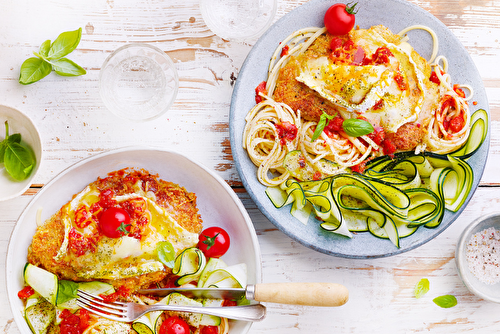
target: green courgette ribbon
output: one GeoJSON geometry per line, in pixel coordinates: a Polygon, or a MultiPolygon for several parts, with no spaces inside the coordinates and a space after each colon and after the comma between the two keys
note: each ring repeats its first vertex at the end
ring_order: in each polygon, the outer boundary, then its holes
{"type": "Polygon", "coordinates": [[[466,162],[456,157],[431,154],[416,155],[412,152],[404,152],[404,154],[396,154],[394,158],[384,157],[372,160],[363,174],[355,173],[342,173],[321,180],[301,182],[291,178],[278,187],[270,187],[265,191],[277,209],[292,204],[291,214],[306,224],[312,214],[321,221],[320,225],[323,229],[351,237],[351,232],[360,232],[367,231],[380,238],[389,239],[399,248],[399,239],[413,234],[421,225],[428,228],[437,227],[442,221],[445,209],[456,212],[465,201],[471,189],[474,176],[472,169],[466,162]]]}

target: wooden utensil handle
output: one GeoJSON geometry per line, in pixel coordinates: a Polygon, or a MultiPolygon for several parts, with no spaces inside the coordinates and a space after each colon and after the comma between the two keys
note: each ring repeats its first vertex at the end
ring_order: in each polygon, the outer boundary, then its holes
{"type": "Polygon", "coordinates": [[[262,302],[266,302],[287,304],[330,307],[335,306],[340,306],[346,303],[349,297],[348,289],[344,285],[333,283],[262,283],[255,285],[254,300],[262,302]]]}

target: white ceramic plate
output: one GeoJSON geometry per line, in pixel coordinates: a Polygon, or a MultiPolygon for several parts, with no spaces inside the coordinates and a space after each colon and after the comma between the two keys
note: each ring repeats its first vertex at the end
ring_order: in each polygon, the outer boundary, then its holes
{"type": "MultiPolygon", "coordinates": [[[[390,241],[377,238],[368,233],[359,233],[351,239],[322,230],[317,220],[311,218],[306,226],[290,215],[289,208],[276,209],[265,195],[265,187],[259,183],[256,177],[256,168],[248,157],[247,153],[242,147],[242,137],[246,114],[255,104],[255,89],[259,83],[267,79],[268,62],[279,43],[295,30],[313,26],[320,27],[324,26],[323,20],[325,11],[335,2],[328,0],[311,0],[287,14],[274,24],[257,42],[246,59],[238,76],[233,92],[230,113],[230,136],[233,157],[243,184],[259,208],[275,226],[287,235],[308,247],[330,255],[352,258],[373,258],[394,255],[411,250],[431,240],[447,228],[460,214],[474,193],[483,172],[488,152],[490,138],[489,134],[479,151],[468,161],[474,171],[474,181],[472,190],[463,206],[458,213],[446,212],[443,221],[439,227],[433,229],[421,228],[411,236],[401,240],[401,248],[396,248],[390,241]]],[[[477,106],[470,106],[473,111],[480,108],[489,110],[487,98],[480,76],[471,58],[460,42],[447,27],[425,10],[407,1],[401,0],[360,0],[357,5],[356,24],[363,28],[381,24],[387,26],[394,34],[409,26],[417,24],[429,26],[436,32],[439,39],[439,55],[445,55],[449,62],[449,72],[454,83],[470,84],[474,89],[473,101],[477,101],[477,106]]],[[[429,59],[432,49],[432,39],[426,31],[412,31],[408,34],[410,43],[424,58],[429,59]]]]}
{"type": "Polygon", "coordinates": [[[0,142],[5,138],[5,121],[8,121],[9,127],[9,136],[19,132],[22,138],[22,142],[30,146],[35,154],[36,160],[36,164],[30,176],[25,180],[21,181],[17,181],[10,177],[1,163],[0,166],[0,201],[11,199],[24,193],[29,188],[42,160],[42,147],[40,135],[35,125],[30,118],[20,111],[11,107],[0,105],[0,142]]]}
{"type": "MultiPolygon", "coordinates": [[[[178,153],[160,150],[134,147],[116,150],[97,155],[77,163],[57,176],[47,184],[42,189],[33,199],[21,215],[14,229],[9,243],[6,266],[7,291],[14,318],[22,334],[32,334],[22,315],[23,304],[16,294],[23,286],[22,272],[27,258],[27,250],[36,229],[36,216],[38,210],[42,210],[41,217],[42,221],[46,220],[88,184],[100,177],[104,177],[110,172],[128,167],[143,168],[153,173],[157,173],[161,179],[179,184],[197,196],[197,203],[204,227],[219,226],[227,230],[231,238],[230,250],[222,257],[227,264],[234,264],[243,262],[247,264],[249,284],[259,283],[261,279],[261,258],[259,245],[253,225],[243,205],[234,192],[225,181],[213,172],[178,153]]],[[[251,322],[235,321],[231,323],[231,334],[242,334],[249,330],[251,322]]]]}

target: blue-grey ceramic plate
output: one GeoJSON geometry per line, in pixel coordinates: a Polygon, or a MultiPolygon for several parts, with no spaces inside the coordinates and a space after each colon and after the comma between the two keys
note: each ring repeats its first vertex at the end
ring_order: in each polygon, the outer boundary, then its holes
{"type": "MultiPolygon", "coordinates": [[[[273,52],[280,42],[295,30],[312,26],[323,26],[324,12],[333,4],[331,0],[311,0],[287,14],[275,23],[257,42],[247,57],[241,69],[233,91],[230,113],[230,131],[232,152],[237,169],[245,187],[259,208],[270,221],[285,234],[312,249],[331,255],[350,258],[373,258],[389,256],[408,251],[424,244],[440,234],[459,216],[465,205],[456,213],[446,212],[443,221],[439,227],[433,229],[421,228],[411,236],[401,240],[400,248],[396,248],[390,241],[377,238],[368,233],[358,233],[351,239],[322,230],[317,220],[310,218],[306,226],[290,215],[289,208],[276,209],[265,195],[265,187],[259,183],[256,177],[256,168],[251,162],[242,146],[242,136],[247,112],[255,105],[255,87],[261,82],[266,80],[268,63],[273,52]]],[[[423,9],[404,0],[360,0],[357,7],[359,11],[356,16],[356,24],[363,28],[379,24],[383,24],[396,33],[411,25],[419,24],[429,26],[437,33],[439,40],[439,55],[445,55],[449,62],[449,71],[454,83],[470,84],[475,90],[473,100],[478,102],[473,108],[482,108],[488,111],[488,101],[480,76],[471,58],[460,42],[439,20],[423,9]]],[[[473,188],[467,199],[467,204],[478,185],[484,169],[488,152],[490,138],[488,133],[486,140],[480,149],[469,161],[475,173],[473,188]]],[[[424,58],[429,59],[433,42],[427,32],[418,30],[409,32],[410,43],[424,58]]]]}

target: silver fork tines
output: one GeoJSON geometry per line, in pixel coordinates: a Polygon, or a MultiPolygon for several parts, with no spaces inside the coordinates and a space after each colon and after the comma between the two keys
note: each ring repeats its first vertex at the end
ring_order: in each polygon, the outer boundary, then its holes
{"type": "Polygon", "coordinates": [[[127,307],[127,303],[117,302],[105,302],[101,297],[93,295],[78,289],[77,296],[78,294],[77,305],[91,312],[112,320],[121,321],[128,321],[127,318],[128,312],[127,307]]]}
{"type": "Polygon", "coordinates": [[[157,304],[149,305],[143,305],[131,302],[127,303],[117,302],[106,302],[101,297],[93,295],[82,290],[78,290],[77,295],[78,295],[77,302],[78,306],[98,315],[112,320],[124,322],[130,322],[135,320],[147,313],[154,311],[173,311],[195,313],[222,317],[236,320],[253,321],[259,321],[265,319],[266,309],[262,304],[254,304],[238,306],[214,307],[157,304]]]}

